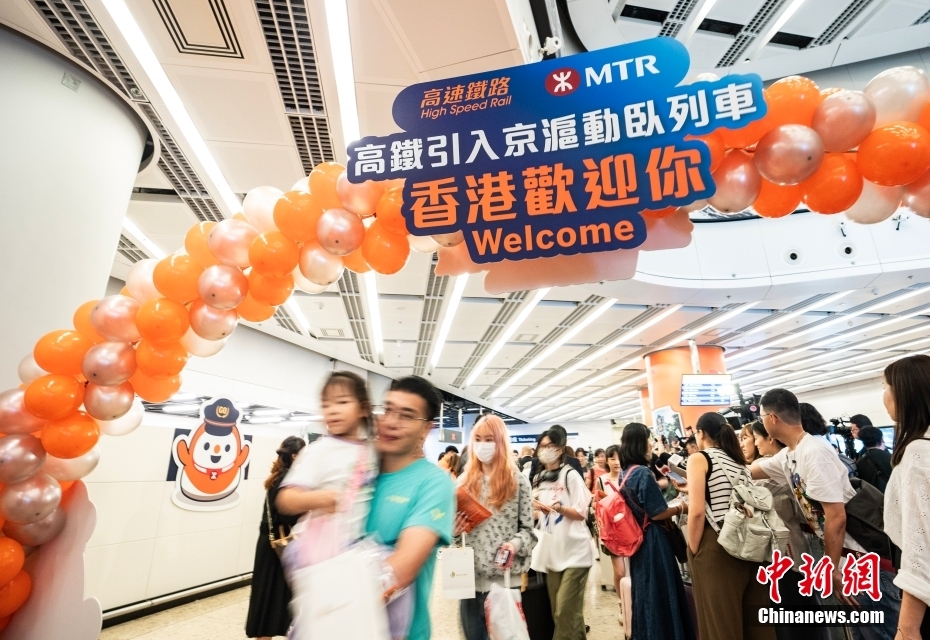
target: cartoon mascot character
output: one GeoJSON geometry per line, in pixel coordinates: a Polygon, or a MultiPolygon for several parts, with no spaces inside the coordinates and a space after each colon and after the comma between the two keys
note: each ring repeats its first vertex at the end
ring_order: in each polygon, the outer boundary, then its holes
{"type": "Polygon", "coordinates": [[[172,449],[175,461],[178,466],[177,487],[186,498],[200,503],[220,501],[235,492],[239,484],[250,453],[250,443],[243,439],[237,426],[241,414],[232,401],[225,398],[215,398],[204,404],[201,411],[203,422],[191,435],[180,434],[175,438],[172,449]]]}

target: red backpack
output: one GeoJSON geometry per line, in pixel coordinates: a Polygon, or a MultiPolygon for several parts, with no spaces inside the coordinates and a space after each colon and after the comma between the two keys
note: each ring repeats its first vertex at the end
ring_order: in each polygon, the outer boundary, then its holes
{"type": "Polygon", "coordinates": [[[623,557],[632,557],[642,544],[644,530],[648,525],[648,518],[644,518],[642,526],[636,519],[632,510],[620,492],[631,472],[640,465],[636,465],[627,470],[619,489],[609,482],[605,481],[615,492],[598,501],[595,507],[595,514],[598,524],[601,541],[612,554],[623,557]]]}

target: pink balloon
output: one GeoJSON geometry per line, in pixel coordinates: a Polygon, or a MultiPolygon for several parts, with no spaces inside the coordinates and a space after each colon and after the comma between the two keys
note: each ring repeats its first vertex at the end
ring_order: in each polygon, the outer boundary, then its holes
{"type": "Polygon", "coordinates": [[[930,218],[930,171],[928,171],[915,181],[905,186],[901,204],[917,215],[926,218],[930,218]]]}
{"type": "Polygon", "coordinates": [[[900,205],[904,188],[900,186],[887,187],[875,184],[863,179],[863,189],[857,201],[844,213],[849,220],[862,224],[874,224],[882,221],[892,216],[900,205]]]}
{"type": "Polygon", "coordinates": [[[45,544],[59,535],[65,526],[66,520],[66,513],[62,508],[58,507],[47,516],[39,521],[27,524],[19,524],[12,522],[5,522],[2,531],[4,535],[20,543],[25,547],[33,547],[45,544]]]}
{"type": "Polygon", "coordinates": [[[273,217],[273,210],[276,203],[283,194],[281,190],[268,186],[261,186],[250,190],[246,195],[243,202],[243,212],[249,223],[260,233],[277,230],[273,217]]]}
{"type": "Polygon", "coordinates": [[[328,289],[330,285],[318,285],[305,278],[298,267],[291,273],[294,279],[295,287],[307,293],[314,294],[322,293],[328,289]]]}
{"type": "Polygon", "coordinates": [[[217,309],[232,309],[239,305],[245,298],[248,291],[248,279],[239,268],[226,265],[215,265],[207,268],[201,275],[198,282],[198,289],[200,297],[207,305],[217,309]]]}
{"type": "Polygon", "coordinates": [[[368,217],[374,214],[378,202],[384,192],[384,188],[381,183],[368,180],[360,184],[354,184],[348,181],[345,171],[338,176],[336,183],[336,192],[345,209],[361,217],[368,217]]]}
{"type": "Polygon", "coordinates": [[[200,337],[189,328],[180,341],[183,347],[192,355],[200,357],[208,357],[216,354],[226,345],[226,339],[214,340],[206,340],[200,337]]]}
{"type": "Polygon", "coordinates": [[[208,245],[210,250],[219,262],[231,266],[244,268],[249,266],[249,248],[252,242],[258,234],[257,230],[246,222],[236,219],[227,219],[217,223],[208,236],[208,245]]]}
{"type": "Polygon", "coordinates": [[[708,201],[705,199],[700,199],[682,207],[680,207],[688,213],[701,210],[708,205],[708,201]]]}
{"type": "Polygon", "coordinates": [[[108,421],[117,419],[126,414],[132,406],[135,396],[134,390],[129,382],[110,386],[104,386],[90,383],[86,386],[84,398],[84,408],[94,419],[108,421]]]}
{"type": "Polygon", "coordinates": [[[237,326],[238,316],[234,309],[222,310],[207,306],[202,300],[196,300],[191,305],[189,311],[191,328],[198,336],[207,340],[220,340],[229,336],[237,326]]]}
{"type": "Polygon", "coordinates": [[[817,133],[811,127],[795,124],[788,124],[774,128],[763,136],[757,145],[754,156],[755,165],[760,175],[771,182],[781,185],[793,185],[801,182],[812,175],[822,164],[824,153],[824,146],[817,133]]]}
{"type": "Polygon", "coordinates": [[[29,353],[21,360],[18,366],[18,376],[22,383],[27,385],[32,381],[48,373],[39,367],[34,358],[32,353],[29,353]]]}
{"type": "Polygon", "coordinates": [[[825,152],[845,152],[858,146],[873,129],[876,119],[876,109],[870,98],[861,91],[843,90],[826,97],[814,113],[812,127],[821,138],[825,152]]]}
{"type": "Polygon", "coordinates": [[[62,495],[59,483],[53,478],[45,473],[39,472],[18,483],[5,485],[0,493],[0,514],[6,521],[22,524],[27,524],[39,521],[48,516],[59,504],[62,495]]]}
{"type": "Polygon", "coordinates": [[[416,236],[411,234],[407,236],[411,249],[420,253],[435,253],[442,246],[430,236],[416,236]]]}
{"type": "Polygon", "coordinates": [[[128,380],[136,372],[136,364],[135,351],[131,344],[124,342],[104,342],[93,346],[87,351],[82,362],[82,372],[84,376],[90,383],[107,386],[118,385],[128,380]]]}
{"type": "Polygon", "coordinates": [[[102,434],[113,436],[120,436],[128,434],[140,426],[144,418],[145,410],[140,398],[135,398],[129,411],[123,416],[117,419],[110,421],[106,421],[96,420],[99,426],[102,434]]]}
{"type": "Polygon", "coordinates": [[[303,244],[300,254],[299,268],[304,277],[313,283],[319,285],[330,285],[337,281],[341,276],[344,269],[342,258],[327,252],[316,240],[303,244]]]}
{"type": "Polygon", "coordinates": [[[930,99],[930,80],[923,70],[910,66],[903,66],[889,69],[878,74],[865,87],[864,92],[872,101],[876,109],[875,128],[896,121],[917,122],[920,112],[930,99]]]}
{"type": "Polygon", "coordinates": [[[19,388],[8,390],[0,393],[0,433],[10,434],[15,433],[32,433],[42,428],[47,421],[37,418],[27,411],[24,405],[24,390],[19,388]]]}
{"type": "Polygon", "coordinates": [[[46,458],[46,453],[39,439],[29,434],[13,434],[0,438],[0,484],[14,484],[26,480],[41,468],[46,458]]]}
{"type": "Polygon", "coordinates": [[[145,259],[136,263],[131,267],[126,280],[126,286],[131,296],[136,300],[142,304],[152,299],[162,297],[160,293],[155,286],[153,280],[153,275],[154,269],[159,261],[154,259],[145,259]]]}
{"type": "Polygon", "coordinates": [[[747,209],[756,199],[761,188],[761,177],[755,165],[751,156],[742,150],[736,149],[729,151],[713,174],[713,179],[716,185],[716,193],[707,201],[711,206],[722,213],[735,213],[747,209]]]}
{"type": "Polygon", "coordinates": [[[317,224],[317,242],[328,252],[337,256],[345,256],[359,248],[365,236],[365,227],[358,215],[342,209],[329,209],[322,214],[317,224]]]}
{"type": "Polygon", "coordinates": [[[74,481],[85,477],[95,469],[100,459],[99,444],[86,453],[75,458],[63,459],[48,455],[43,466],[43,471],[59,481],[74,481]]]}
{"type": "Polygon", "coordinates": [[[440,245],[446,247],[453,247],[463,243],[465,239],[463,230],[446,234],[439,234],[431,236],[434,241],[440,245]]]}
{"type": "Polygon", "coordinates": [[[107,340],[115,342],[135,342],[142,339],[134,321],[141,305],[137,300],[123,295],[113,295],[102,299],[92,309],[90,315],[90,322],[96,332],[107,340]]]}

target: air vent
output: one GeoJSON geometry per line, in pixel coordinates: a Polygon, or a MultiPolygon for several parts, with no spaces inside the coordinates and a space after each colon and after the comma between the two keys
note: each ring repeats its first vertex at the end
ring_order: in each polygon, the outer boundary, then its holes
{"type": "Polygon", "coordinates": [[[328,123],[311,29],[304,0],[256,0],[255,4],[285,109],[304,170],[307,174],[319,162],[335,160],[335,156],[328,123]]]}
{"type": "Polygon", "coordinates": [[[470,373],[497,339],[500,334],[521,306],[528,295],[529,291],[520,291],[509,294],[503,302],[502,306],[486,330],[464,366],[453,382],[453,386],[461,388],[470,373]]]}
{"type": "Polygon", "coordinates": [[[273,316],[279,326],[289,331],[291,331],[299,335],[303,335],[296,323],[282,305],[276,309],[274,316],[273,316]]]}
{"type": "Polygon", "coordinates": [[[840,36],[874,0],[853,0],[847,7],[810,45],[811,48],[824,45],[830,44],[840,36]]]}
{"type": "Polygon", "coordinates": [[[353,271],[345,270],[338,283],[341,297],[343,301],[360,357],[371,362],[375,361],[367,330],[357,276],[353,271]]]}
{"type": "Polygon", "coordinates": [[[912,26],[923,24],[930,22],[930,10],[929,10],[923,14],[916,20],[912,24],[912,26]]]}
{"type": "Polygon", "coordinates": [[[147,254],[129,239],[122,235],[121,234],[117,250],[120,254],[131,262],[135,263],[148,258],[147,254]]]}
{"type": "Polygon", "coordinates": [[[344,338],[345,336],[344,330],[340,328],[321,328],[320,333],[323,337],[336,338],[344,338]]]}
{"type": "Polygon", "coordinates": [[[533,342],[537,339],[539,334],[518,334],[515,338],[515,342],[533,342]]]}
{"type": "Polygon", "coordinates": [[[735,40],[717,64],[717,68],[730,66],[740,61],[742,55],[750,45],[761,33],[789,0],[766,0],[747,25],[741,29],[735,40]]]}
{"type": "Polygon", "coordinates": [[[434,253],[431,259],[418,338],[416,345],[416,352],[414,362],[414,375],[424,375],[432,347],[443,299],[446,293],[449,277],[435,275],[435,269],[438,258],[434,253]]]}
{"type": "Polygon", "coordinates": [[[659,36],[675,37],[690,15],[694,7],[697,3],[697,0],[677,0],[676,4],[664,22],[660,31],[659,36]]]}

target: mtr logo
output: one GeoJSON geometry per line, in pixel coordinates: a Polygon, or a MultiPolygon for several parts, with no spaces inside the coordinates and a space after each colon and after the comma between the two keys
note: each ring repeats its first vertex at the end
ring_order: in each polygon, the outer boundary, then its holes
{"type": "Polygon", "coordinates": [[[570,68],[560,68],[549,73],[545,79],[545,88],[552,95],[557,97],[569,95],[578,89],[583,83],[587,88],[593,85],[610,84],[615,81],[624,81],[634,77],[641,78],[647,74],[656,75],[661,73],[655,65],[657,57],[649,55],[607,63],[600,67],[585,67],[584,72],[584,81],[577,70],[570,68]]]}

